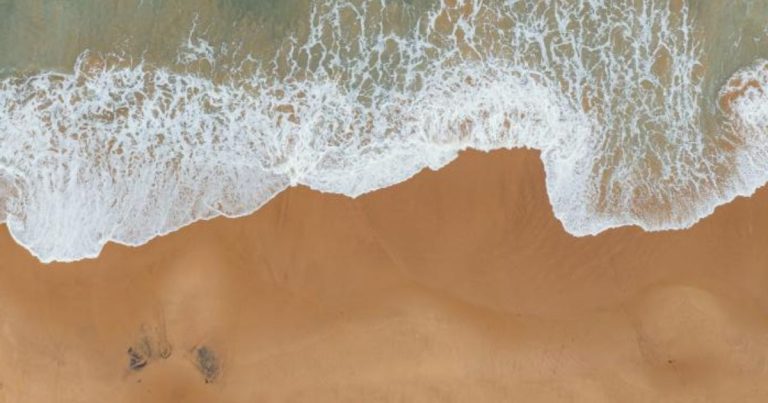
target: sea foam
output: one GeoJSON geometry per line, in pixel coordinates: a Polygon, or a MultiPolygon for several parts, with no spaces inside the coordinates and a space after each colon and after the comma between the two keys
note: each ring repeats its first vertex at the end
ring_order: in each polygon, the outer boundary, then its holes
{"type": "Polygon", "coordinates": [[[413,17],[414,8],[401,0],[314,1],[306,35],[288,37],[271,58],[244,57],[227,65],[225,51],[192,34],[181,44],[176,63],[166,66],[84,51],[71,73],[45,72],[9,77],[0,83],[0,214],[15,239],[43,262],[70,261],[97,256],[107,241],[136,246],[198,220],[249,214],[287,187],[303,184],[319,191],[356,196],[404,181],[424,168],[440,169],[465,149],[533,148],[541,151],[550,201],[556,216],[572,235],[596,234],[611,227],[637,225],[649,230],[686,228],[738,194],[749,194],[766,181],[764,161],[766,126],[765,69],[745,70],[760,82],[727,104],[732,124],[719,134],[702,131],[702,99],[698,44],[692,36],[692,21],[685,6],[678,8],[667,0],[576,0],[568,2],[443,0],[426,14],[413,17]],[[405,30],[398,21],[413,21],[405,30]]]}

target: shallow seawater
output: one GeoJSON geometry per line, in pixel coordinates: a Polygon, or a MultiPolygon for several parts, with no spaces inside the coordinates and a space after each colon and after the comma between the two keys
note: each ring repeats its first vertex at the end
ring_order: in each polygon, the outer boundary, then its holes
{"type": "Polygon", "coordinates": [[[616,226],[637,225],[647,230],[685,229],[738,195],[748,195],[768,180],[768,66],[768,3],[756,0],[716,1],[692,0],[578,0],[543,2],[536,0],[166,0],[23,0],[0,0],[0,214],[16,240],[43,261],[69,261],[96,256],[108,240],[136,246],[202,218],[248,215],[286,187],[301,184],[323,191],[356,196],[401,182],[424,168],[440,169],[464,149],[534,148],[542,151],[551,205],[568,233],[590,236],[616,226]]]}

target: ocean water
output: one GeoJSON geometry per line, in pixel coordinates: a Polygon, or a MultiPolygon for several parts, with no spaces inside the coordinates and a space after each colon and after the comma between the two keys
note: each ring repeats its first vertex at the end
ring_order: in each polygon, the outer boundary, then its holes
{"type": "Polygon", "coordinates": [[[107,241],[137,246],[200,219],[250,214],[287,187],[298,185],[354,197],[404,181],[424,168],[440,169],[465,149],[533,148],[541,151],[552,210],[568,232],[578,236],[594,235],[612,227],[635,225],[649,231],[687,228],[737,196],[751,194],[768,180],[768,2],[759,0],[121,0],[0,0],[0,217],[16,240],[42,261],[72,261],[97,256],[107,241]]]}

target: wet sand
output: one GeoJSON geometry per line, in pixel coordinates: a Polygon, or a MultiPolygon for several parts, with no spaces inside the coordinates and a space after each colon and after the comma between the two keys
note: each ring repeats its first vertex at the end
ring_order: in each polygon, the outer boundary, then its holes
{"type": "Polygon", "coordinates": [[[354,200],[298,188],[283,193],[251,217],[201,222],[137,248],[109,245],[99,259],[72,264],[41,265],[3,231],[0,242],[0,402],[87,402],[434,401],[728,401],[766,401],[765,373],[768,356],[768,190],[725,206],[689,231],[648,234],[633,228],[613,230],[596,237],[575,238],[565,233],[547,203],[541,164],[536,152],[516,150],[486,154],[469,151],[440,172],[425,171],[407,182],[354,200]]]}

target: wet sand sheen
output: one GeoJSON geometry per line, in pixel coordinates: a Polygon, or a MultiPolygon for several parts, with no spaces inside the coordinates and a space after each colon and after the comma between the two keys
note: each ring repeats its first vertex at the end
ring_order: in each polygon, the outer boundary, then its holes
{"type": "Polygon", "coordinates": [[[651,401],[655,400],[764,401],[768,394],[763,382],[766,360],[768,253],[762,246],[768,241],[768,194],[764,188],[751,198],[736,200],[688,231],[651,233],[627,227],[584,239],[569,236],[553,216],[547,199],[539,156],[534,152],[519,150],[486,154],[469,151],[440,172],[427,171],[402,184],[354,200],[298,188],[284,192],[252,216],[235,220],[220,219],[198,223],[139,248],[108,245],[100,259],[65,265],[42,266],[4,233],[0,242],[4,258],[0,266],[0,402],[83,401],[143,401],[147,402],[332,401],[651,401]]]}

